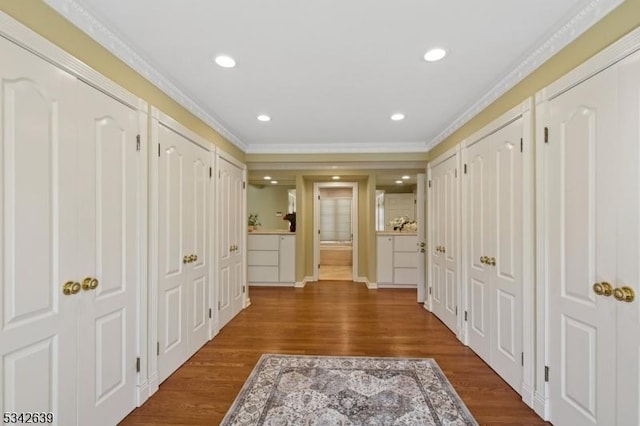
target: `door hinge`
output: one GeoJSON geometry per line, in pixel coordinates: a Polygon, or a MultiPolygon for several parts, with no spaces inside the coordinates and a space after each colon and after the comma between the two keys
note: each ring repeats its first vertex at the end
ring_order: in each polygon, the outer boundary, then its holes
{"type": "Polygon", "coordinates": [[[209,317],[211,320],[212,316],[212,310],[213,309],[209,308],[209,317]]]}
{"type": "Polygon", "coordinates": [[[464,313],[464,321],[466,322],[468,319],[468,313],[466,310],[464,313]]]}
{"type": "Polygon", "coordinates": [[[244,284],[242,287],[242,293],[244,294],[246,291],[246,287],[244,284]]]}
{"type": "Polygon", "coordinates": [[[524,366],[524,354],[525,353],[521,352],[521,365],[524,366]]]}
{"type": "Polygon", "coordinates": [[[457,317],[458,313],[458,309],[456,305],[455,310],[455,314],[457,317]]]}
{"type": "Polygon", "coordinates": [[[545,366],[544,375],[545,382],[549,382],[549,367],[547,366],[545,366]]]}
{"type": "Polygon", "coordinates": [[[522,154],[523,150],[523,138],[520,138],[520,151],[522,154]]]}
{"type": "Polygon", "coordinates": [[[318,235],[320,235],[321,231],[319,229],[318,231],[318,235]]]}
{"type": "Polygon", "coordinates": [[[158,157],[160,157],[161,147],[159,143],[158,146],[158,157]]]}
{"type": "Polygon", "coordinates": [[[317,265],[318,269],[320,269],[320,264],[317,265]]]}
{"type": "Polygon", "coordinates": [[[221,308],[221,303],[222,302],[218,301],[218,310],[222,309],[221,308]]]}
{"type": "Polygon", "coordinates": [[[136,151],[140,151],[141,149],[141,141],[139,133],[136,137],[136,151]]]}
{"type": "Polygon", "coordinates": [[[431,180],[429,180],[428,183],[428,187],[431,188],[431,180]]]}
{"type": "Polygon", "coordinates": [[[432,292],[432,287],[429,287],[429,293],[431,296],[432,292]]]}
{"type": "Polygon", "coordinates": [[[246,182],[243,181],[242,186],[243,189],[246,189],[246,182]]]}
{"type": "Polygon", "coordinates": [[[456,179],[458,175],[457,174],[457,169],[458,168],[454,169],[454,172],[456,179]]]}
{"type": "Polygon", "coordinates": [[[467,174],[467,164],[464,164],[464,174],[467,174]]]}
{"type": "Polygon", "coordinates": [[[548,127],[545,127],[544,130],[544,142],[547,143],[548,143],[549,139],[547,138],[549,138],[549,134],[548,127]]]}
{"type": "Polygon", "coordinates": [[[319,196],[318,194],[317,199],[320,200],[320,195],[319,196]]]}
{"type": "Polygon", "coordinates": [[[140,357],[137,357],[136,360],[136,372],[139,373],[140,371],[141,365],[140,367],[141,361],[140,357]]]}
{"type": "Polygon", "coordinates": [[[157,354],[159,357],[160,353],[160,344],[161,343],[157,342],[157,354]]]}
{"type": "Polygon", "coordinates": [[[211,179],[212,177],[212,167],[210,167],[209,170],[209,175],[211,179]]]}

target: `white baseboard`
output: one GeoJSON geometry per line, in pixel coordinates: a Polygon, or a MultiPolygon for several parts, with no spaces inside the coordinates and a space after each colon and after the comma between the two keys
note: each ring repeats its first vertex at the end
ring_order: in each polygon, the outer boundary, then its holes
{"type": "Polygon", "coordinates": [[[533,408],[536,413],[545,421],[549,420],[549,408],[548,404],[549,404],[548,400],[542,395],[537,392],[534,395],[534,404],[533,408]]]}
{"type": "Polygon", "coordinates": [[[306,281],[304,280],[300,282],[296,282],[294,285],[295,288],[304,288],[306,284],[306,281]]]}
{"type": "Polygon", "coordinates": [[[282,283],[278,282],[274,283],[265,283],[253,282],[248,284],[251,287],[292,287],[296,286],[296,283],[286,282],[288,283],[282,283]]]}
{"type": "Polygon", "coordinates": [[[148,387],[148,392],[149,396],[153,395],[155,393],[159,390],[159,384],[158,379],[159,381],[157,374],[155,374],[150,377],[149,376],[148,387]]]}
{"type": "Polygon", "coordinates": [[[387,288],[408,289],[416,289],[418,285],[412,284],[382,284],[378,283],[378,288],[387,288]]]}
{"type": "Polygon", "coordinates": [[[244,309],[248,308],[251,304],[250,298],[246,298],[245,303],[244,309]]]}
{"type": "Polygon", "coordinates": [[[366,281],[367,288],[370,289],[378,289],[378,284],[374,282],[372,282],[366,281]]]}
{"type": "Polygon", "coordinates": [[[148,382],[147,383],[146,381],[141,384],[137,385],[136,394],[136,406],[139,407],[150,397],[149,391],[149,387],[148,382]]]}
{"type": "Polygon", "coordinates": [[[522,392],[521,394],[523,402],[533,409],[534,407],[534,389],[530,386],[527,384],[522,383],[522,392]]]}

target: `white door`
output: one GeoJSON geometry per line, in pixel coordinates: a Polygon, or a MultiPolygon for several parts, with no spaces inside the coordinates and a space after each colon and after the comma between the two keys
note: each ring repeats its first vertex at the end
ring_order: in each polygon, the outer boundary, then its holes
{"type": "MultiPolygon", "coordinates": [[[[591,288],[596,283],[608,283],[615,287],[617,255],[616,239],[617,173],[616,154],[619,138],[617,127],[617,80],[616,67],[612,67],[549,101],[548,143],[543,145],[544,202],[547,278],[549,309],[549,374],[552,422],[559,425],[616,425],[616,385],[615,360],[617,302],[611,297],[597,296],[591,288]]],[[[637,369],[638,358],[633,363],[637,369]]],[[[638,216],[634,217],[636,228],[638,216]]],[[[633,406],[637,409],[637,398],[633,406]]]]}
{"type": "Polygon", "coordinates": [[[135,408],[136,368],[136,306],[140,265],[137,254],[139,249],[138,232],[138,199],[140,154],[136,149],[138,126],[137,112],[129,107],[85,84],[79,84],[81,106],[74,117],[79,127],[78,155],[81,160],[75,168],[78,175],[78,195],[80,202],[77,208],[78,215],[79,251],[76,259],[83,286],[77,325],[79,334],[78,361],[79,399],[78,424],[114,425],[135,408]]]}
{"type": "Polygon", "coordinates": [[[468,301],[468,336],[469,346],[485,360],[499,375],[517,391],[522,390],[522,222],[523,218],[522,199],[522,185],[523,181],[521,141],[523,136],[523,118],[518,118],[466,148],[465,154],[467,171],[465,180],[467,249],[466,262],[468,301]]]}
{"type": "Polygon", "coordinates": [[[523,155],[520,148],[523,134],[523,119],[520,118],[499,130],[488,139],[489,154],[492,159],[493,182],[491,216],[486,217],[490,222],[488,230],[493,233],[493,247],[490,254],[492,279],[489,297],[491,333],[491,367],[520,394],[522,385],[522,328],[523,314],[522,309],[523,287],[522,260],[523,206],[522,202],[523,172],[523,155]]]}
{"type": "Polygon", "coordinates": [[[208,248],[210,164],[208,151],[192,142],[182,135],[160,123],[158,127],[158,142],[160,146],[160,155],[158,169],[158,227],[159,327],[159,340],[160,352],[158,361],[160,382],[164,380],[200,348],[208,339],[208,294],[209,281],[208,248]]]}
{"type": "Polygon", "coordinates": [[[0,76],[2,80],[0,110],[1,163],[0,184],[2,191],[0,249],[2,284],[0,311],[0,355],[3,361],[0,371],[0,384],[4,396],[0,400],[0,412],[54,412],[56,425],[72,425],[77,423],[77,384],[75,379],[78,360],[77,347],[76,311],[81,294],[63,295],[63,286],[66,282],[77,283],[80,279],[76,256],[79,237],[77,227],[77,156],[73,105],[76,100],[75,79],[1,37],[0,39],[0,76]]]}
{"type": "Polygon", "coordinates": [[[618,181],[620,208],[616,209],[617,217],[618,258],[616,287],[629,286],[635,293],[635,300],[631,303],[617,302],[617,354],[616,358],[617,372],[617,421],[619,425],[636,425],[640,424],[640,332],[640,261],[640,186],[640,129],[638,125],[640,118],[640,55],[636,54],[619,63],[620,77],[619,75],[620,100],[619,117],[620,121],[619,132],[620,140],[624,141],[617,159],[618,181]]]}
{"type": "Polygon", "coordinates": [[[243,182],[243,173],[241,169],[220,156],[218,162],[219,179],[218,192],[219,196],[217,205],[218,211],[218,280],[219,286],[218,291],[219,325],[220,329],[225,325],[242,310],[244,304],[243,267],[243,246],[245,227],[245,219],[243,213],[243,201],[244,197],[243,182]]]}
{"type": "Polygon", "coordinates": [[[418,240],[417,263],[417,299],[418,303],[422,303],[426,302],[426,272],[427,256],[426,243],[427,239],[426,234],[426,185],[426,174],[417,174],[417,204],[416,211],[417,233],[418,240]]]}
{"type": "Polygon", "coordinates": [[[430,249],[432,265],[432,312],[457,335],[458,245],[458,226],[457,221],[459,216],[458,203],[457,156],[454,155],[433,167],[431,171],[432,211],[433,219],[431,225],[433,240],[430,249]]]}
{"type": "Polygon", "coordinates": [[[468,292],[468,344],[475,352],[489,364],[491,364],[491,309],[493,268],[487,260],[493,252],[495,231],[491,218],[495,216],[494,207],[494,195],[493,191],[495,175],[493,171],[494,163],[486,143],[479,142],[465,149],[465,164],[466,172],[464,193],[466,198],[466,223],[467,241],[466,270],[467,282],[465,286],[468,292]]]}

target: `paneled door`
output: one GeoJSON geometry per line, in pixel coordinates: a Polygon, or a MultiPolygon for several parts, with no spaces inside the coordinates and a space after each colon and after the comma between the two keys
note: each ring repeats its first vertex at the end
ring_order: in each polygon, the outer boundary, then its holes
{"type": "Polygon", "coordinates": [[[208,340],[209,280],[208,243],[209,217],[210,153],[163,123],[159,123],[157,132],[160,156],[158,166],[158,227],[159,327],[159,354],[158,365],[160,382],[164,380],[189,358],[208,340]]]}
{"type": "Polygon", "coordinates": [[[78,299],[82,294],[62,294],[66,282],[69,290],[80,291],[80,273],[75,257],[78,251],[78,176],[75,170],[78,160],[76,146],[75,124],[72,120],[76,100],[75,79],[0,37],[0,57],[12,59],[0,61],[1,93],[0,109],[2,148],[2,171],[0,175],[2,194],[1,268],[2,272],[0,354],[3,360],[0,375],[3,396],[0,400],[0,412],[54,412],[57,425],[73,425],[77,423],[77,315],[78,299]]]}
{"type": "Polygon", "coordinates": [[[458,291],[458,232],[459,224],[458,179],[457,175],[458,155],[453,155],[432,167],[430,177],[431,207],[431,243],[429,249],[431,260],[431,307],[434,314],[457,335],[458,331],[457,319],[458,291]]]}
{"type": "Polygon", "coordinates": [[[81,201],[77,207],[79,217],[78,234],[81,249],[76,259],[83,288],[79,309],[78,334],[78,378],[78,424],[107,425],[115,424],[135,408],[136,346],[136,303],[141,263],[137,260],[140,247],[136,223],[140,214],[137,194],[140,177],[140,155],[137,151],[138,120],[136,111],[87,85],[79,84],[81,104],[74,117],[79,127],[78,157],[82,159],[75,168],[78,175],[78,191],[81,201]]]}
{"type": "Polygon", "coordinates": [[[140,240],[140,187],[142,154],[138,149],[139,114],[137,110],[91,87],[36,56],[0,37],[0,56],[11,59],[0,63],[2,135],[2,250],[3,300],[0,304],[2,369],[1,378],[3,393],[1,412],[53,412],[56,425],[84,424],[114,425],[136,406],[136,320],[142,244],[140,240]]]}
{"type": "Polygon", "coordinates": [[[637,425],[640,420],[639,398],[640,368],[640,314],[637,297],[624,301],[625,291],[637,292],[640,277],[638,260],[640,256],[640,175],[638,168],[640,157],[638,127],[640,115],[640,55],[636,54],[548,101],[548,142],[543,144],[544,203],[545,231],[548,242],[546,255],[550,334],[549,349],[551,420],[557,425],[637,425]]]}
{"type": "Polygon", "coordinates": [[[243,186],[243,169],[219,155],[217,166],[219,183],[217,188],[218,200],[217,206],[218,214],[218,295],[219,325],[220,329],[225,325],[244,308],[244,290],[243,275],[244,263],[243,258],[246,224],[244,213],[244,202],[245,192],[243,186]]]}
{"type": "Polygon", "coordinates": [[[520,117],[467,147],[465,151],[466,179],[465,185],[467,246],[466,263],[468,314],[468,345],[477,353],[508,383],[520,393],[522,384],[522,296],[523,282],[522,273],[523,193],[522,156],[523,118],[520,117]]]}

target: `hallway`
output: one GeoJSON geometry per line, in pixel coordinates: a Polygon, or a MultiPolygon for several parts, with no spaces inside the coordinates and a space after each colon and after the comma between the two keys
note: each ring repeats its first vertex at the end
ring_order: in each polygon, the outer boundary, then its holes
{"type": "Polygon", "coordinates": [[[363,284],[346,285],[342,282],[309,283],[304,289],[276,288],[252,288],[250,294],[252,305],[237,316],[219,334],[162,384],[159,391],[120,424],[127,425],[166,425],[171,424],[218,425],[262,353],[407,357],[434,357],[457,392],[480,424],[546,424],[521,401],[519,396],[468,348],[464,347],[444,325],[415,301],[415,290],[393,289],[368,291],[363,284]]]}

